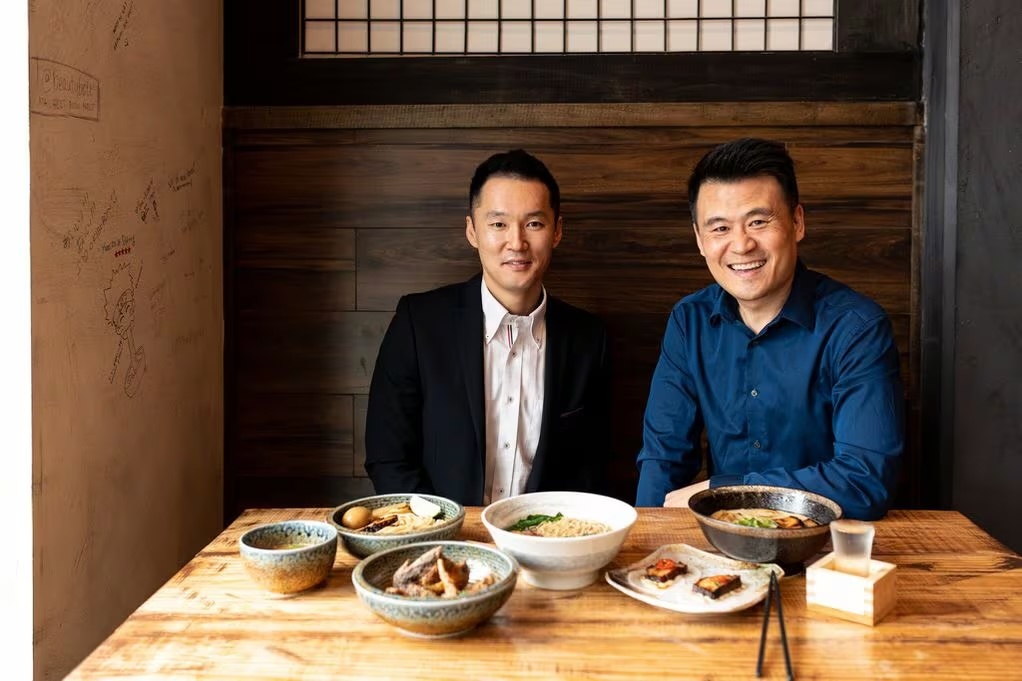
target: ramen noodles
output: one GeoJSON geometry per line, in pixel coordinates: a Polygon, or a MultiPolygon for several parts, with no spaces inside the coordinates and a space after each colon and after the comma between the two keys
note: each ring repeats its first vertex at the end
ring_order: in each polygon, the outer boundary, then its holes
{"type": "Polygon", "coordinates": [[[742,508],[740,509],[723,509],[712,513],[710,517],[716,519],[744,526],[777,529],[799,529],[819,526],[820,524],[807,516],[787,511],[759,508],[742,508]]]}
{"type": "MultiPolygon", "coordinates": [[[[445,522],[443,518],[434,518],[422,516],[413,512],[409,503],[404,502],[370,510],[372,511],[368,513],[353,514],[358,523],[365,523],[358,527],[351,527],[345,522],[345,526],[362,533],[370,534],[387,535],[405,534],[425,530],[445,522]]],[[[356,506],[356,509],[349,509],[349,513],[353,510],[362,509],[356,506]]],[[[344,519],[348,518],[347,512],[344,519]]]]}
{"type": "Polygon", "coordinates": [[[514,533],[546,537],[578,537],[599,534],[611,531],[611,527],[604,523],[568,517],[559,513],[554,516],[534,514],[520,519],[506,529],[514,533]]]}

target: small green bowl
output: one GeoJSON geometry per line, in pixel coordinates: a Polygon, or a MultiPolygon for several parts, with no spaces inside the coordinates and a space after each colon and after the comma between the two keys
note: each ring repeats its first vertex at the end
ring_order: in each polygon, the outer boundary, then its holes
{"type": "Polygon", "coordinates": [[[407,635],[425,638],[444,638],[463,634],[491,618],[509,599],[516,585],[518,566],[514,559],[497,548],[484,544],[456,541],[434,541],[401,546],[376,553],[360,562],[353,571],[352,580],[360,600],[379,617],[407,635]],[[475,593],[448,599],[442,598],[418,598],[386,593],[386,588],[391,585],[394,572],[407,560],[413,560],[437,546],[442,546],[444,556],[451,560],[466,561],[470,570],[470,580],[475,581],[490,573],[496,577],[495,583],[475,593]]]}
{"type": "Polygon", "coordinates": [[[402,493],[371,496],[354,500],[338,506],[328,515],[327,520],[337,531],[347,552],[356,557],[363,558],[380,551],[418,542],[448,540],[457,537],[465,518],[465,510],[460,504],[444,497],[425,494],[417,495],[439,506],[442,510],[440,518],[441,522],[427,529],[412,533],[384,535],[364,533],[344,527],[340,521],[347,510],[356,506],[363,506],[371,510],[408,501],[413,494],[402,493]]]}
{"type": "Polygon", "coordinates": [[[326,580],[334,564],[337,548],[337,531],[329,524],[317,521],[293,520],[259,526],[244,533],[239,540],[239,551],[246,571],[256,584],[270,592],[288,594],[306,590],[326,580]]]}

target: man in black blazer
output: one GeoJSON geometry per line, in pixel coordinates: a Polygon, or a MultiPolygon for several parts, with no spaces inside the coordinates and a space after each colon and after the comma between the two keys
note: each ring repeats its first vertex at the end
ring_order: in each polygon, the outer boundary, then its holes
{"type": "Polygon", "coordinates": [[[482,505],[519,493],[549,490],[606,491],[610,446],[610,374],[606,328],[597,317],[546,294],[542,281],[563,231],[557,182],[542,162],[522,150],[493,155],[478,167],[470,185],[466,238],[479,253],[482,273],[463,283],[402,297],[380,348],[370,389],[366,429],[366,467],[377,492],[433,492],[467,505],[482,505]]]}

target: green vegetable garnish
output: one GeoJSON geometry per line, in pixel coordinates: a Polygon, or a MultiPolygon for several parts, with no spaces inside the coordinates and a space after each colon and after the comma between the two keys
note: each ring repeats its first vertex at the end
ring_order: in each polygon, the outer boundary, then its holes
{"type": "Polygon", "coordinates": [[[736,521],[736,524],[750,527],[767,528],[777,528],[778,526],[773,520],[750,517],[751,518],[744,518],[736,521]]]}
{"type": "Polygon", "coordinates": [[[562,518],[563,514],[559,512],[554,516],[538,514],[533,514],[521,519],[511,526],[506,529],[512,532],[517,531],[521,531],[544,523],[556,521],[562,518]]]}

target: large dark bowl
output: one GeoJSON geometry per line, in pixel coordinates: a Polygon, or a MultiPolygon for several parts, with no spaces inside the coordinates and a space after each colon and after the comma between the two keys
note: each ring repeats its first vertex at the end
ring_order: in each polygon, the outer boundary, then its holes
{"type": "Polygon", "coordinates": [[[695,515],[705,536],[712,545],[729,557],[750,562],[779,564],[789,573],[800,568],[805,561],[820,552],[829,538],[829,523],[842,517],[842,509],[837,503],[823,496],[803,490],[759,485],[713,487],[693,495],[689,501],[689,507],[695,515]],[[778,529],[749,527],[711,518],[712,514],[720,509],[763,508],[792,512],[804,515],[819,523],[818,527],[799,529],[778,529]]]}

